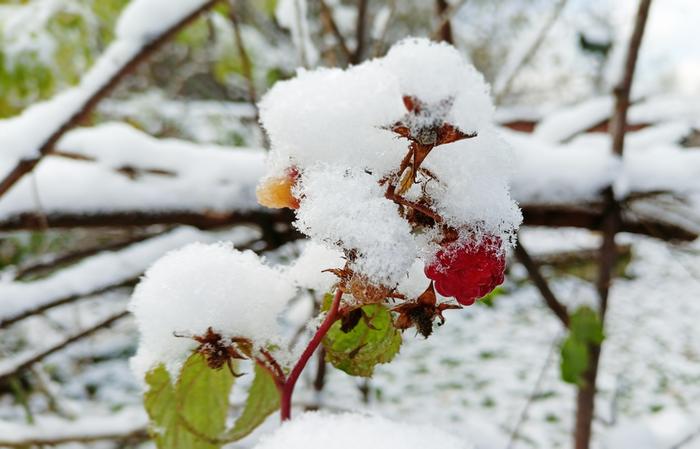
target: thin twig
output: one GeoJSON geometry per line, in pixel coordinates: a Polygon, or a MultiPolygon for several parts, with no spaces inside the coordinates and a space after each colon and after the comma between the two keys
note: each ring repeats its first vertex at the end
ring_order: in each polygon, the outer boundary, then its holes
{"type": "Polygon", "coordinates": [[[515,253],[518,260],[526,269],[531,280],[539,291],[547,306],[561,322],[565,328],[569,328],[570,320],[569,314],[566,308],[556,297],[549,286],[549,284],[542,274],[537,263],[531,257],[520,240],[515,249],[515,253]]]}
{"type": "Polygon", "coordinates": [[[359,63],[363,58],[365,50],[366,31],[368,16],[368,0],[357,0],[356,39],[356,45],[355,50],[352,55],[351,62],[355,64],[359,63]]]}
{"type": "Polygon", "coordinates": [[[68,337],[56,344],[46,349],[41,350],[28,356],[22,357],[17,361],[7,366],[2,366],[0,373],[0,382],[17,374],[23,370],[28,368],[52,354],[63,349],[73,343],[89,336],[99,330],[108,327],[122,318],[126,317],[130,312],[124,311],[113,315],[95,324],[90,327],[68,337]]]}
{"type": "MultiPolygon", "coordinates": [[[[626,129],[626,119],[632,83],[639,51],[652,0],[640,0],[633,32],[630,40],[622,79],[614,91],[616,99],[610,129],[613,154],[619,156],[623,154],[626,129]]],[[[599,318],[602,326],[604,326],[608,304],[610,289],[617,257],[615,242],[616,235],[621,229],[621,210],[611,185],[604,193],[605,204],[602,224],[603,238],[600,250],[599,272],[596,287],[599,298],[599,318]]],[[[589,364],[583,375],[583,384],[578,388],[574,440],[575,449],[588,449],[590,445],[593,418],[595,414],[595,399],[599,361],[602,348],[600,344],[589,344],[589,364]]]]}
{"type": "Polygon", "coordinates": [[[441,37],[441,33],[446,25],[451,23],[456,13],[463,7],[467,0],[460,0],[454,4],[450,5],[444,10],[442,12],[439,17],[439,21],[434,31],[432,32],[431,37],[434,40],[439,40],[441,37]]]}
{"type": "Polygon", "coordinates": [[[44,302],[36,306],[27,308],[13,315],[3,318],[0,322],[0,329],[6,328],[15,323],[28,318],[32,316],[40,314],[56,307],[77,301],[86,298],[99,295],[121,288],[129,287],[134,285],[138,282],[138,277],[126,279],[121,279],[115,283],[97,288],[85,293],[81,293],[57,298],[51,301],[44,302]]]}
{"type": "Polygon", "coordinates": [[[555,5],[551,15],[539,31],[538,35],[516,65],[507,76],[507,78],[500,85],[494,96],[494,100],[496,104],[500,104],[503,100],[510,92],[513,82],[524,67],[528,65],[543,43],[548,33],[559,17],[568,0],[559,0],[559,2],[555,5]]]}
{"type": "Polygon", "coordinates": [[[106,251],[114,251],[119,250],[131,245],[165,233],[171,230],[170,228],[157,232],[152,232],[140,234],[121,240],[103,245],[98,245],[60,255],[49,260],[41,260],[19,266],[14,272],[14,276],[15,280],[21,280],[33,275],[50,271],[75,262],[98,253],[106,251]]]}
{"type": "Polygon", "coordinates": [[[244,44],[237,13],[235,9],[235,1],[231,0],[228,17],[233,27],[238,55],[241,60],[241,67],[243,76],[246,80],[248,92],[248,99],[256,112],[256,120],[259,116],[259,113],[257,105],[257,95],[252,70],[252,63],[244,44]]]}
{"type": "Polygon", "coordinates": [[[372,55],[374,57],[378,57],[382,55],[385,50],[386,42],[386,38],[390,24],[396,13],[396,4],[397,0],[387,0],[388,15],[384,24],[379,33],[377,33],[375,41],[373,44],[372,55]]]}
{"type": "Polygon", "coordinates": [[[449,11],[450,6],[447,0],[436,0],[436,11],[440,23],[435,34],[439,35],[439,40],[452,44],[455,43],[454,42],[451,24],[450,9],[449,11]]]}
{"type": "Polygon", "coordinates": [[[332,11],[325,0],[319,0],[320,10],[320,16],[323,24],[334,37],[337,45],[344,58],[345,63],[349,63],[352,59],[352,54],[348,47],[344,37],[340,31],[334,18],[332,11]]]}
{"type": "Polygon", "coordinates": [[[561,337],[557,336],[552,342],[544,362],[531,392],[511,433],[507,449],[511,449],[514,445],[519,436],[521,427],[527,418],[530,407],[539,393],[547,371],[549,367],[554,359],[555,350],[558,346],[561,337]]]}
{"type": "Polygon", "coordinates": [[[184,18],[162,32],[145,45],[130,59],[108,80],[88,98],[84,102],[81,108],[69,117],[65,122],[60,124],[56,129],[37,149],[38,156],[32,159],[20,160],[10,172],[0,182],[0,198],[8,191],[25,175],[33,170],[42,159],[53,151],[55,145],[64,134],[87,118],[101,100],[109,94],[121,81],[174,36],[178,32],[215,4],[218,0],[210,0],[184,18]]]}

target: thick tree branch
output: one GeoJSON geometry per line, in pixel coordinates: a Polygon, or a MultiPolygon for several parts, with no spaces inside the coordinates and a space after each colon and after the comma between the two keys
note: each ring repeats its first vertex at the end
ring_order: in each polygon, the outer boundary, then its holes
{"type": "Polygon", "coordinates": [[[73,114],[52,133],[37,149],[37,158],[20,160],[15,167],[0,182],[0,198],[12,188],[23,176],[32,171],[45,156],[53,151],[55,145],[65,133],[85,120],[101,100],[109,94],[124,78],[135,70],[141,63],[147,59],[184,27],[196,19],[199,15],[213,6],[217,0],[211,0],[154,38],[144,46],[115,73],[103,86],[98,89],[83,103],[82,107],[73,114]]]}
{"type": "Polygon", "coordinates": [[[520,241],[519,241],[515,249],[515,254],[518,260],[526,269],[531,280],[539,291],[547,306],[561,322],[564,327],[568,328],[570,319],[569,314],[566,308],[556,297],[549,286],[549,284],[541,273],[538,265],[531,257],[520,241]]]}
{"type": "MultiPolygon", "coordinates": [[[[156,225],[189,225],[202,229],[208,229],[239,224],[247,224],[270,227],[280,224],[291,224],[294,215],[288,210],[274,211],[235,212],[207,211],[203,212],[191,211],[165,211],[161,212],[141,211],[86,214],[74,213],[50,213],[45,217],[49,228],[134,227],[156,225]]],[[[530,226],[563,227],[573,227],[599,231],[603,228],[603,210],[602,203],[594,204],[569,205],[557,204],[522,204],[524,224],[530,226]]],[[[650,218],[626,216],[623,214],[620,231],[649,236],[666,241],[691,241],[699,237],[695,231],[679,225],[650,218]]],[[[0,231],[35,230],[43,230],[41,215],[34,213],[24,213],[0,219],[0,231]]]]}
{"type": "MultiPolygon", "coordinates": [[[[169,211],[159,212],[151,211],[111,212],[90,214],[60,213],[50,213],[46,216],[49,228],[70,228],[83,227],[87,228],[102,227],[134,227],[156,225],[178,224],[194,226],[200,229],[209,229],[239,224],[264,225],[282,223],[291,223],[293,215],[289,210],[271,211],[260,211],[243,212],[203,211],[169,211]]],[[[37,213],[23,213],[0,220],[0,231],[29,230],[42,230],[40,218],[37,213]]]]}

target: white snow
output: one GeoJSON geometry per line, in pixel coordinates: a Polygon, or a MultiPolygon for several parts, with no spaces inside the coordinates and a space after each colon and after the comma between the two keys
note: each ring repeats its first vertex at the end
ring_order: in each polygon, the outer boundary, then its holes
{"type": "Polygon", "coordinates": [[[324,270],[343,267],[345,262],[341,251],[333,249],[312,241],[307,241],[304,245],[301,254],[283,272],[297,287],[312,290],[317,293],[322,294],[330,292],[332,285],[337,281],[337,277],[331,273],[327,272],[323,272],[324,270]]]}
{"type": "Polygon", "coordinates": [[[207,3],[207,0],[179,0],[175,2],[168,0],[131,0],[122,12],[116,25],[117,40],[133,40],[143,43],[147,43],[207,3]]]}
{"type": "Polygon", "coordinates": [[[132,360],[132,366],[137,377],[142,378],[143,374],[158,364],[163,363],[175,379],[182,363],[198,345],[190,336],[205,334],[209,326],[225,338],[240,337],[249,339],[256,348],[265,348],[272,343],[277,343],[280,332],[279,316],[296,290],[279,271],[263,264],[259,257],[251,251],[240,252],[229,243],[220,242],[215,244],[194,243],[167,254],[150,267],[134,291],[129,308],[134,314],[141,337],[137,354],[132,360]],[[186,335],[179,338],[175,333],[186,335]]]}
{"type": "Polygon", "coordinates": [[[272,148],[270,163],[277,174],[290,165],[303,167],[319,162],[338,164],[349,168],[368,169],[381,175],[397,167],[406,152],[407,143],[397,139],[395,134],[383,128],[391,125],[400,119],[405,112],[396,78],[381,67],[368,63],[345,70],[337,69],[301,70],[292,80],[276,83],[260,102],[261,121],[270,137],[272,148]]]}
{"type": "Polygon", "coordinates": [[[129,246],[123,249],[111,252],[107,251],[85,259],[69,267],[63,269],[45,278],[31,282],[8,281],[0,282],[0,321],[70,296],[82,295],[135,278],[142,274],[147,267],[167,251],[194,241],[212,239],[206,233],[190,228],[182,227],[162,235],[129,246]]]}
{"type": "Polygon", "coordinates": [[[405,449],[468,449],[473,447],[463,439],[431,425],[395,422],[377,415],[367,415],[346,413],[334,415],[320,412],[308,412],[284,424],[270,436],[265,437],[256,445],[254,449],[354,449],[360,447],[366,449],[400,448],[405,449]]]}
{"type": "Polygon", "coordinates": [[[565,141],[572,137],[576,134],[584,131],[608,119],[612,113],[613,107],[613,98],[610,96],[603,96],[590,99],[572,106],[566,107],[549,115],[537,125],[534,131],[534,136],[546,142],[555,143],[565,141]]]}
{"type": "Polygon", "coordinates": [[[0,143],[2,147],[1,157],[11,159],[32,159],[39,156],[37,152],[45,142],[86,105],[89,99],[108,83],[138,52],[145,45],[158,35],[205,3],[205,0],[188,0],[174,3],[166,0],[134,0],[127,7],[117,26],[117,37],[83,77],[78,85],[62,92],[47,101],[36,103],[24,110],[20,115],[4,120],[0,120],[0,143]]]}
{"type": "Polygon", "coordinates": [[[103,415],[86,414],[74,420],[69,420],[52,417],[39,417],[33,425],[21,424],[5,421],[0,421],[0,445],[24,446],[23,442],[32,442],[27,445],[41,445],[45,442],[50,445],[52,441],[60,440],[69,441],[82,438],[91,439],[108,439],[145,430],[147,423],[147,417],[142,407],[134,407],[103,415]]]}
{"type": "Polygon", "coordinates": [[[355,172],[339,167],[318,166],[318,168],[306,170],[303,175],[304,180],[299,189],[299,195],[303,200],[297,212],[296,226],[313,240],[330,245],[337,245],[341,248],[358,250],[357,260],[350,265],[373,281],[389,286],[395,284],[406,272],[417,256],[417,248],[408,222],[399,216],[397,205],[385,198],[376,178],[364,172],[355,172]]]}
{"type": "Polygon", "coordinates": [[[281,0],[276,3],[275,16],[279,24],[283,27],[290,30],[291,37],[299,55],[299,59],[302,66],[310,67],[316,65],[319,57],[318,50],[316,49],[310,36],[309,23],[307,19],[307,0],[281,0]]]}
{"type": "Polygon", "coordinates": [[[294,79],[276,84],[261,102],[261,121],[270,136],[272,150],[268,164],[268,176],[275,176],[293,166],[300,174],[296,187],[301,206],[297,213],[297,227],[314,240],[343,249],[347,253],[356,250],[358,258],[351,265],[374,282],[395,286],[418,256],[431,257],[439,237],[435,228],[416,236],[393,200],[385,198],[386,186],[381,184],[401,174],[398,170],[409,149],[409,141],[388,129],[399,121],[415,135],[427,132],[437,133],[440,126],[447,124],[467,134],[477,133],[478,137],[438,146],[431,151],[423,166],[431,175],[420,174],[404,196],[407,200],[419,201],[425,193],[428,206],[441,215],[447,225],[470,233],[498,235],[506,243],[521,221],[520,212],[508,193],[512,162],[509,149],[492,124],[493,109],[484,78],[450,45],[410,37],[393,46],[386,56],[343,70],[335,69],[301,70],[294,79]],[[410,112],[404,100],[407,96],[417,107],[410,112]]]}
{"type": "MultiPolygon", "coordinates": [[[[263,173],[265,153],[262,149],[232,148],[203,145],[172,139],[157,140],[125,124],[108,123],[92,128],[80,128],[67,133],[57,146],[58,150],[96,159],[96,162],[68,159],[50,156],[44,159],[31,176],[35,178],[40,204],[36,204],[32,177],[25,177],[0,200],[0,217],[5,219],[27,212],[92,214],[101,212],[170,211],[247,211],[259,208],[255,198],[255,184],[263,173]],[[134,168],[139,176],[133,180],[115,169],[134,168]],[[165,170],[165,174],[152,173],[146,170],[165,170]]],[[[10,168],[14,162],[0,158],[0,167],[10,168]]]]}

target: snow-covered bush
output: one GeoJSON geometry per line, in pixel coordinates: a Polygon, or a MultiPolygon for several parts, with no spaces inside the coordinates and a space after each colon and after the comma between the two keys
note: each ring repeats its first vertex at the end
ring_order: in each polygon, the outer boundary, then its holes
{"type": "MultiPolygon", "coordinates": [[[[141,344],[132,364],[140,375],[146,372],[146,408],[157,427],[159,445],[167,447],[168,437],[182,425],[191,430],[201,418],[197,404],[209,403],[207,420],[196,430],[216,444],[234,441],[254,429],[267,415],[279,407],[283,421],[291,417],[291,399],[297,379],[318,346],[323,343],[329,363],[351,375],[371,376],[375,365],[390,362],[401,347],[401,331],[411,328],[428,338],[435,322],[444,323],[444,310],[461,308],[486,295],[504,280],[505,252],[512,243],[522,215],[509,193],[510,153],[491,122],[492,107],[486,82],[450,45],[412,38],[398,43],[386,56],[346,69],[301,70],[293,80],[278,83],[261,101],[261,121],[271,140],[268,172],[258,187],[258,198],[262,205],[295,209],[295,226],[311,240],[299,260],[284,269],[268,267],[251,252],[240,253],[230,245],[192,245],[161,258],[148,272],[135,291],[131,305],[141,331],[141,344]],[[315,332],[307,346],[297,351],[283,336],[280,319],[290,298],[310,290],[324,296],[315,332]],[[254,362],[256,374],[242,415],[231,430],[225,431],[227,397],[240,359],[254,362]],[[163,413],[173,396],[184,420],[163,413]],[[191,394],[194,384],[202,388],[198,395],[191,394]]],[[[307,440],[305,428],[320,425],[346,430],[380,448],[401,431],[408,447],[464,447],[446,436],[443,443],[429,442],[414,429],[407,432],[377,418],[312,415],[261,444],[260,448],[291,447],[282,440],[323,446],[324,434],[313,434],[317,440],[307,440]]]]}

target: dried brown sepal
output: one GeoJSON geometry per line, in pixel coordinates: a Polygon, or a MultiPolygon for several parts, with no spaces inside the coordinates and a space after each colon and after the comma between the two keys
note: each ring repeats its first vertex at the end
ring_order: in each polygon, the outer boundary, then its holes
{"type": "Polygon", "coordinates": [[[445,321],[443,314],[444,310],[451,309],[460,309],[462,306],[451,304],[442,303],[437,305],[437,298],[432,281],[428,287],[415,301],[407,302],[393,308],[392,311],[399,313],[394,321],[394,325],[397,329],[404,330],[414,326],[418,332],[426,338],[432,334],[433,328],[433,323],[436,317],[439,321],[438,325],[442,325],[445,321]]]}
{"type": "Polygon", "coordinates": [[[363,305],[380,303],[388,297],[392,297],[392,290],[384,285],[376,285],[369,281],[366,276],[355,272],[347,266],[341,269],[337,268],[323,270],[323,272],[328,272],[332,273],[338,277],[338,287],[344,293],[352,295],[358,304],[363,305]]]}
{"type": "Polygon", "coordinates": [[[249,340],[242,338],[238,338],[227,339],[209,327],[205,333],[201,335],[188,336],[175,333],[175,337],[189,337],[196,341],[199,345],[194,351],[202,355],[210,368],[218,370],[226,365],[234,377],[239,377],[244,374],[239,374],[234,371],[231,361],[233,359],[244,359],[248,358],[240,351],[247,352],[251,352],[252,344],[249,340]]]}

